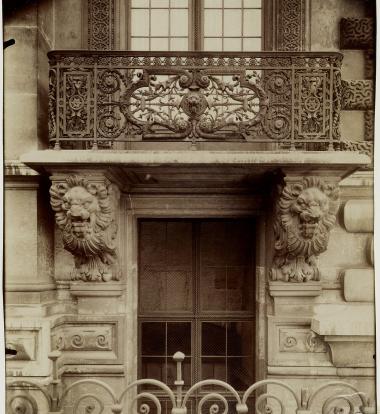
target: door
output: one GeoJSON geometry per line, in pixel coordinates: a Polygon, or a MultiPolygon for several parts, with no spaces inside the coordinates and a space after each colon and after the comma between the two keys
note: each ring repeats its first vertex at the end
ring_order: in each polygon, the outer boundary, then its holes
{"type": "Polygon", "coordinates": [[[166,220],[140,220],[139,225],[139,329],[140,333],[139,378],[156,378],[173,387],[176,371],[172,356],[178,350],[185,354],[183,369],[185,388],[203,379],[219,379],[227,382],[240,392],[254,382],[254,334],[255,330],[254,287],[254,250],[255,231],[253,219],[216,219],[166,220]]]}

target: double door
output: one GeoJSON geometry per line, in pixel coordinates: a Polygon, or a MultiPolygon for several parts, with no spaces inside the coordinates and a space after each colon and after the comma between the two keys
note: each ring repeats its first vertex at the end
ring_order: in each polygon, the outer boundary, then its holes
{"type": "Polygon", "coordinates": [[[139,330],[140,334],[139,377],[158,379],[173,387],[177,370],[171,356],[179,350],[185,354],[183,369],[185,388],[203,379],[219,379],[227,382],[238,390],[245,390],[254,380],[255,301],[254,252],[255,230],[254,221],[250,219],[186,219],[182,220],[167,219],[163,220],[140,220],[139,225],[139,330]]]}

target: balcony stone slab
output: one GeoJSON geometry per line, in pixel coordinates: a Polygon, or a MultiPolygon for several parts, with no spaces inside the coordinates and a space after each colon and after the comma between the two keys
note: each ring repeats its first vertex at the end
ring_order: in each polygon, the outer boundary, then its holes
{"type": "MultiPolygon", "coordinates": [[[[171,174],[171,185],[182,185],[185,178],[180,172],[201,170],[210,174],[210,186],[214,180],[220,186],[231,180],[232,175],[234,184],[240,182],[247,182],[247,178],[260,179],[266,174],[277,172],[280,168],[285,174],[300,175],[312,175],[333,176],[342,179],[370,162],[369,157],[358,152],[338,151],[327,151],[323,152],[311,151],[265,151],[259,152],[237,151],[129,151],[103,150],[43,150],[30,152],[21,156],[21,161],[30,167],[42,173],[48,174],[65,173],[94,170],[107,171],[122,182],[127,183],[131,174],[142,174],[142,180],[148,186],[157,182],[154,175],[160,169],[171,174]]],[[[196,187],[195,177],[191,177],[191,180],[196,187]]]]}

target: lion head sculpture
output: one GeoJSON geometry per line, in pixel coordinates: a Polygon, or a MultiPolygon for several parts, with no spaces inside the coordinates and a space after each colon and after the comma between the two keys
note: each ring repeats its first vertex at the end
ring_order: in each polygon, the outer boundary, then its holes
{"type": "Polygon", "coordinates": [[[338,188],[323,182],[319,177],[305,177],[301,183],[287,185],[283,189],[277,207],[275,226],[275,234],[276,238],[275,247],[274,267],[272,271],[272,278],[276,280],[295,281],[319,280],[319,272],[316,266],[315,257],[326,250],[329,238],[329,233],[334,224],[338,207],[338,188]]]}
{"type": "Polygon", "coordinates": [[[69,176],[65,182],[52,185],[50,191],[52,208],[55,212],[57,225],[62,231],[64,247],[75,256],[75,268],[73,274],[73,279],[89,280],[93,281],[100,280],[106,281],[116,277],[113,267],[116,261],[116,238],[117,228],[114,218],[114,210],[110,195],[110,189],[103,184],[89,182],[85,177],[69,176]]]}

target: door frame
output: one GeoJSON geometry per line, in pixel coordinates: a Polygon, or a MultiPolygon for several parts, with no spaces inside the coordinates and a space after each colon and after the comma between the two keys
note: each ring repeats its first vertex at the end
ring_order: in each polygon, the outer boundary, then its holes
{"type": "Polygon", "coordinates": [[[138,262],[138,219],[149,219],[224,218],[254,218],[256,222],[256,243],[255,262],[256,284],[255,298],[256,302],[255,369],[255,381],[266,379],[267,367],[267,317],[266,308],[267,303],[266,284],[267,272],[268,230],[266,213],[262,205],[262,199],[256,195],[222,194],[126,194],[121,196],[120,221],[120,235],[125,235],[121,240],[121,265],[126,286],[124,339],[125,337],[124,356],[126,377],[125,382],[129,383],[137,379],[138,373],[138,262]]]}

